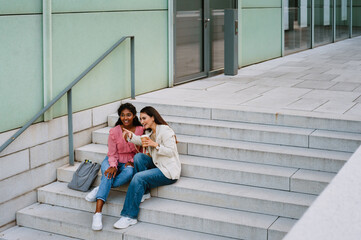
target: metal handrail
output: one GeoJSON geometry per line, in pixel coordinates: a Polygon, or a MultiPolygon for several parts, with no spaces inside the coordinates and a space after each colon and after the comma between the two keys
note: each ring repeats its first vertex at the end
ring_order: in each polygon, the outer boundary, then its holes
{"type": "Polygon", "coordinates": [[[67,93],[68,122],[69,154],[69,164],[74,166],[74,157],[73,134],[72,111],[72,88],[87,74],[117,47],[124,41],[128,38],[130,38],[131,46],[130,52],[131,56],[131,98],[135,99],[135,65],[134,43],[134,36],[125,36],[119,40],[103,54],[92,64],[85,70],[71,83],[51,101],[30,120],[0,147],[0,153],[20,135],[32,124],[42,115],[63,96],[67,93]]]}

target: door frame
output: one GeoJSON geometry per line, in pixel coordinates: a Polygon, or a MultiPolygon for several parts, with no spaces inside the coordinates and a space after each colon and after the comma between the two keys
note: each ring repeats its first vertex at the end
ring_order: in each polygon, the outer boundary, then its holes
{"type": "MultiPolygon", "coordinates": [[[[210,61],[211,48],[210,29],[209,27],[205,27],[205,23],[206,19],[211,19],[210,4],[210,0],[202,0],[203,9],[203,54],[203,71],[195,74],[182,77],[177,79],[177,83],[175,82],[176,80],[176,33],[176,0],[168,0],[168,53],[169,66],[168,64],[169,72],[169,81],[168,86],[172,87],[177,84],[185,83],[191,81],[205,77],[213,76],[222,73],[225,69],[218,69],[210,71],[211,62],[210,61]]],[[[238,9],[238,0],[234,0],[234,8],[238,9]]]]}

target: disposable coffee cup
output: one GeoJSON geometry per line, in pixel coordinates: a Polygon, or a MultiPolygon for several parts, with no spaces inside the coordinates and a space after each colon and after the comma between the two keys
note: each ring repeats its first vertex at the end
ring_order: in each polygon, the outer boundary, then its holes
{"type": "Polygon", "coordinates": [[[143,146],[143,140],[147,138],[149,138],[149,136],[147,135],[141,135],[141,137],[140,137],[142,141],[143,151],[143,153],[146,153],[146,147],[143,146]]]}

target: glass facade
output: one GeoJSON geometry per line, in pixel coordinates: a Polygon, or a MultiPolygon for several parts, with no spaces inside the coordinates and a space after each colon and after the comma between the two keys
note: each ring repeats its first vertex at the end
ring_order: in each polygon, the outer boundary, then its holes
{"type": "Polygon", "coordinates": [[[175,78],[174,83],[176,84],[210,75],[214,71],[218,71],[224,69],[224,10],[230,8],[235,8],[236,4],[235,0],[177,0],[175,7],[175,78]]]}
{"type": "Polygon", "coordinates": [[[306,49],[311,47],[311,0],[285,0],[284,3],[284,19],[285,41],[285,55],[294,52],[306,49]]]}
{"type": "Polygon", "coordinates": [[[211,46],[210,63],[210,71],[216,70],[224,68],[224,9],[233,8],[234,2],[233,0],[213,0],[209,2],[210,6],[210,17],[211,15],[210,22],[211,26],[210,31],[211,46]]]}
{"type": "Polygon", "coordinates": [[[345,39],[349,37],[349,26],[350,18],[349,14],[350,12],[350,8],[349,1],[347,0],[336,0],[336,40],[340,40],[345,39]]]}
{"type": "Polygon", "coordinates": [[[188,76],[192,77],[194,75],[199,74],[204,71],[203,58],[203,40],[204,36],[203,31],[203,0],[184,0],[182,1],[177,1],[176,8],[177,9],[176,13],[175,36],[176,40],[175,53],[175,60],[176,68],[175,75],[176,79],[181,79],[188,76]]]}
{"type": "Polygon", "coordinates": [[[333,23],[333,0],[314,0],[314,45],[316,46],[334,42],[333,41],[333,31],[332,27],[333,23]]]}
{"type": "Polygon", "coordinates": [[[352,0],[352,35],[353,37],[361,35],[361,0],[352,0]]]}
{"type": "Polygon", "coordinates": [[[357,36],[361,35],[361,0],[283,0],[284,48],[284,54],[288,54],[313,47],[322,45],[345,39],[350,37],[350,30],[352,30],[352,36],[357,36]],[[352,22],[352,28],[350,25],[352,22]]]}

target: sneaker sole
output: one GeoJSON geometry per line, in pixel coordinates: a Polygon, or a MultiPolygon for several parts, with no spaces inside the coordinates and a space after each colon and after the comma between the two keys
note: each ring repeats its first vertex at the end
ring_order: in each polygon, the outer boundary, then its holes
{"type": "Polygon", "coordinates": [[[92,227],[92,230],[97,231],[103,230],[102,229],[102,227],[98,228],[94,227],[92,227]]]}
{"type": "Polygon", "coordinates": [[[136,222],[130,222],[128,226],[122,227],[117,227],[113,225],[114,228],[117,229],[124,229],[129,227],[130,226],[134,225],[138,223],[138,221],[134,221],[136,222]]]}

